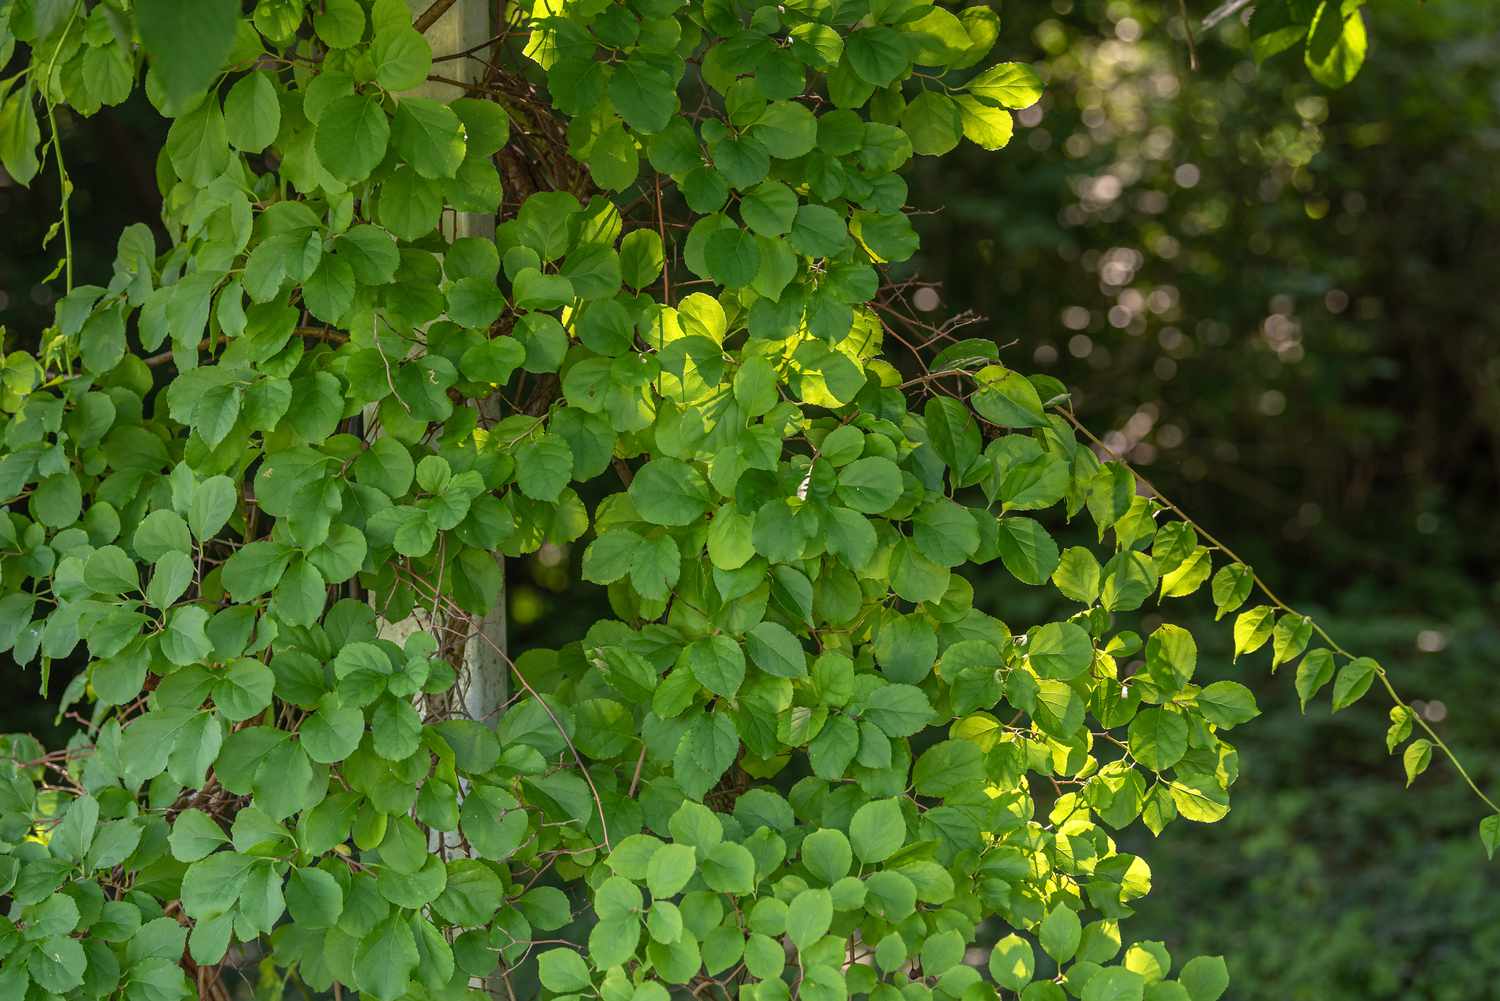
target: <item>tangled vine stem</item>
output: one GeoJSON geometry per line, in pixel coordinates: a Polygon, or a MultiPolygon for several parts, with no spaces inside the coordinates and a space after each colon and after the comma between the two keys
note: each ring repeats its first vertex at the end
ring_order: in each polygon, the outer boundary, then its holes
{"type": "MultiPolygon", "coordinates": [[[[1119,453],[1112,449],[1082,422],[1070,406],[1058,405],[1053,409],[1065,418],[1079,434],[1126,469],[1152,496],[1230,559],[1247,567],[1251,566],[1229,547],[1206,529],[1119,453]]],[[[1438,748],[1479,800],[1495,813],[1500,815],[1500,806],[1479,787],[1458,756],[1423,716],[1400,696],[1390,679],[1388,671],[1377,662],[1375,672],[1394,706],[1404,710],[1428,736],[1433,746],[1438,748]]],[[[1351,662],[1358,658],[1336,641],[1323,626],[1312,617],[1290,606],[1275,593],[1258,573],[1252,570],[1252,580],[1265,599],[1282,612],[1304,618],[1333,653],[1351,662]]]]}

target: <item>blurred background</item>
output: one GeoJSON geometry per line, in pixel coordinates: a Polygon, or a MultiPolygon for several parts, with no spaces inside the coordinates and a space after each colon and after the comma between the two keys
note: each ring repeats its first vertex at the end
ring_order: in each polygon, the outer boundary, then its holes
{"type": "MultiPolygon", "coordinates": [[[[1064,379],[1085,422],[1250,563],[1294,605],[1319,616],[1345,645],[1378,658],[1489,791],[1500,787],[1495,737],[1500,733],[1500,532],[1493,527],[1500,478],[1500,6],[1488,0],[1382,0],[1365,8],[1373,44],[1362,74],[1342,92],[1313,84],[1294,51],[1256,68],[1237,17],[1196,39],[1196,72],[1175,2],[1055,0],[1005,8],[1000,56],[1039,63],[1049,88],[1002,154],[965,147],[912,171],[912,203],[925,210],[920,275],[942,286],[915,301],[936,319],[970,310],[983,321],[964,333],[997,339],[1007,365],[1064,379]]],[[[1202,952],[1227,955],[1236,999],[1303,1001],[1494,998],[1500,966],[1500,869],[1482,863],[1476,802],[1442,763],[1404,792],[1400,762],[1384,754],[1385,708],[1376,697],[1330,719],[1326,700],[1300,718],[1288,671],[1270,678],[1263,655],[1229,666],[1228,627],[1204,627],[1200,674],[1235,677],[1254,688],[1264,716],[1235,734],[1243,763],[1229,819],[1215,826],[1174,823],[1155,844],[1144,832],[1127,843],[1152,863],[1156,887],[1126,932],[1164,942],[1180,961],[1202,952]]],[[[148,107],[129,105],[67,127],[81,282],[106,276],[120,228],[157,215],[152,158],[161,130],[148,107]]],[[[41,283],[57,255],[39,248],[57,205],[56,179],[45,173],[30,190],[0,186],[0,324],[27,340],[49,322],[54,288],[41,283]]],[[[512,642],[516,649],[569,642],[607,608],[598,590],[570,591],[579,553],[550,549],[511,566],[512,642]]],[[[994,576],[976,576],[978,602],[1017,623],[1046,612],[1035,596],[994,576]]],[[[29,675],[0,710],[0,729],[48,733],[52,718],[29,675]]],[[[1210,5],[1188,4],[1196,23],[1210,5]]]]}

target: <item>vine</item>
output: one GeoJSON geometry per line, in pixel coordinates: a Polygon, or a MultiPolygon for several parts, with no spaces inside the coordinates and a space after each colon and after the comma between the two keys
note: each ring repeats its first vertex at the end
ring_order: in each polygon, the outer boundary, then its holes
{"type": "MultiPolygon", "coordinates": [[[[1409,744],[1403,757],[1409,785],[1430,763],[1432,749],[1437,748],[1479,800],[1495,814],[1500,816],[1500,808],[1476,783],[1457,755],[1422,715],[1414,710],[1397,692],[1385,668],[1367,658],[1357,657],[1342,646],[1316,621],[1292,608],[1274,593],[1261,577],[1252,572],[1251,577],[1254,585],[1271,605],[1286,615],[1305,621],[1333,654],[1343,658],[1350,664],[1367,661],[1374,676],[1379,679],[1393,705],[1387,747],[1392,751],[1408,738],[1414,721],[1428,736],[1409,744]]],[[[1120,462],[1147,491],[1236,565],[1247,566],[1234,552],[1204,529],[1129,463],[1118,457],[1114,461],[1120,462]]],[[[1325,661],[1321,657],[1309,665],[1305,658],[1299,667],[1297,687],[1304,712],[1307,703],[1329,680],[1325,661]]],[[[1098,449],[1107,454],[1111,452],[1105,443],[1087,429],[1070,409],[1063,413],[1069,423],[1098,449]]],[[[1494,830],[1498,822],[1487,817],[1481,826],[1481,837],[1491,858],[1497,839],[1494,830]]],[[[1361,684],[1365,665],[1348,674],[1344,686],[1348,691],[1361,684]]],[[[1256,626],[1253,619],[1247,621],[1245,634],[1254,637],[1256,626]]],[[[1239,646],[1240,628],[1236,624],[1236,656],[1242,651],[1239,646]]]]}
{"type": "MultiPolygon", "coordinates": [[[[1250,690],[1235,680],[1196,684],[1197,639],[1177,623],[1134,630],[1142,606],[1208,590],[1221,617],[1233,612],[1236,657],[1270,645],[1273,667],[1295,660],[1303,705],[1331,682],[1335,710],[1355,704],[1378,677],[1396,705],[1389,741],[1415,779],[1437,748],[1494,810],[1439,735],[1401,700],[1378,663],[1348,653],[1124,463],[1102,460],[1059,383],[1006,368],[998,344],[908,317],[902,293],[917,243],[900,169],[968,141],[998,150],[1042,86],[1032,67],[989,58],[1001,34],[996,12],[904,0],[764,6],[658,0],[505,6],[488,42],[434,55],[425,34],[470,5],[379,0],[201,0],[24,0],[0,6],[0,52],[47,69],[0,104],[0,161],[23,184],[36,174],[41,99],[61,180],[67,290],[39,350],[5,355],[0,412],[0,646],[22,667],[82,662],[59,701],[79,729],[61,751],[15,734],[0,782],[0,997],[229,998],[229,974],[259,967],[266,997],[292,988],[390,1001],[484,996],[717,1001],[988,1001],[1217,1001],[1228,985],[1222,957],[1175,962],[1160,942],[1125,943],[1120,927],[1153,875],[1111,832],[1222,819],[1240,761],[1226,734],[1260,714],[1250,690]],[[142,224],[124,231],[107,285],[75,285],[57,108],[86,116],[140,89],[171,125],[157,167],[167,248],[142,224]],[[509,651],[483,624],[503,604],[504,559],[581,544],[581,578],[606,590],[613,615],[559,650],[509,651]],[[977,608],[967,569],[997,562],[1015,586],[1055,590],[1072,614],[1014,625],[977,608]],[[485,659],[501,663],[511,694],[475,708],[485,659]],[[1087,513],[1093,544],[1060,546],[1053,533],[1087,513]]],[[[1344,83],[1364,56],[1358,2],[1257,11],[1258,55],[1302,44],[1315,77],[1344,83]]],[[[1499,812],[1480,824],[1488,851],[1500,836],[1499,812]]]]}

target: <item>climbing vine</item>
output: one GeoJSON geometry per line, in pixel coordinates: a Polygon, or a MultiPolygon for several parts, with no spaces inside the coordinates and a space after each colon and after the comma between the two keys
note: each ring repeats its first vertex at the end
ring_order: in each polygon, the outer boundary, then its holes
{"type": "MultiPolygon", "coordinates": [[[[265,998],[292,986],[382,1000],[531,995],[626,1001],[930,1000],[1216,1001],[1228,985],[1222,958],[1175,962],[1160,942],[1129,943],[1120,926],[1153,877],[1113,832],[1222,819],[1241,763],[1227,735],[1259,714],[1250,690],[1235,680],[1198,684],[1196,637],[1177,623],[1139,624],[1203,594],[1232,625],[1237,658],[1269,648],[1271,667],[1293,663],[1304,706],[1329,686],[1338,711],[1378,684],[1393,701],[1389,743],[1415,779],[1446,745],[1400,698],[1385,671],[1279,600],[1236,555],[1091,439],[1058,381],[1012,371],[995,342],[925,325],[907,309],[905,263],[918,249],[901,167],[968,142],[999,150],[1042,86],[1033,68],[991,56],[1002,36],[995,10],[898,0],[741,5],[711,0],[552,0],[501,8],[490,39],[434,55],[425,33],[457,7],[390,0],[194,0],[18,0],[0,5],[0,61],[21,67],[0,84],[0,160],[22,184],[49,165],[62,176],[60,298],[53,327],[3,358],[0,391],[0,646],[46,690],[55,662],[85,663],[59,694],[77,734],[60,750],[12,735],[0,782],[0,998],[228,998],[234,971],[256,969],[265,998]],[[121,103],[139,88],[171,125],[157,164],[166,244],[144,224],[126,229],[105,284],[75,284],[61,119],[121,103]],[[485,623],[503,600],[503,559],[574,544],[614,613],[563,648],[512,653],[485,623]],[[1005,621],[975,609],[968,568],[995,563],[1022,585],[1052,589],[1072,610],[1054,621],[1005,621]],[[506,695],[474,711],[479,663],[500,663],[506,695]],[[1059,546],[1066,521],[1093,526],[1093,545],[1059,546]]],[[[1267,4],[1252,22],[1260,56],[1301,44],[1318,80],[1345,83],[1365,53],[1359,3],[1267,4]]],[[[1486,849],[1500,839],[1500,812],[1478,787],[1486,849]]]]}

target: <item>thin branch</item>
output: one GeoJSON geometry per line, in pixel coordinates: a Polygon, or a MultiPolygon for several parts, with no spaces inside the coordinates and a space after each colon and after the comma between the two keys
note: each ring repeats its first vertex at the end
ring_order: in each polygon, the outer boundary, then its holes
{"type": "MultiPolygon", "coordinates": [[[[308,337],[337,345],[341,345],[347,341],[347,336],[336,331],[324,328],[305,326],[300,326],[294,329],[294,335],[308,337]]],[[[175,351],[169,350],[143,359],[145,364],[152,367],[156,367],[172,362],[175,351]]],[[[202,351],[208,349],[212,343],[211,339],[206,338],[199,342],[197,350],[202,351]]]]}
{"type": "Polygon", "coordinates": [[[525,676],[502,648],[484,632],[480,631],[476,635],[489,645],[496,654],[504,661],[521,684],[542,707],[552,721],[555,727],[567,746],[591,792],[599,815],[605,848],[609,851],[613,850],[602,801],[589,771],[566,729],[545,699],[533,687],[525,676]]]}
{"type": "Polygon", "coordinates": [[[432,62],[437,63],[466,58],[475,54],[505,39],[510,32],[507,27],[507,30],[495,35],[483,42],[461,51],[432,57],[432,62]]]}
{"type": "Polygon", "coordinates": [[[419,32],[425,32],[435,24],[454,4],[456,0],[435,0],[432,4],[420,15],[413,21],[413,27],[419,32]]]}
{"type": "Polygon", "coordinates": [[[1189,56],[1189,62],[1191,70],[1197,72],[1199,66],[1192,23],[1187,13],[1186,0],[1179,0],[1179,7],[1185,32],[1189,56]]]}
{"type": "Polygon", "coordinates": [[[1225,0],[1227,1],[1208,14],[1200,24],[1201,30],[1207,32],[1229,17],[1233,16],[1252,4],[1255,0],[1225,0]]]}

